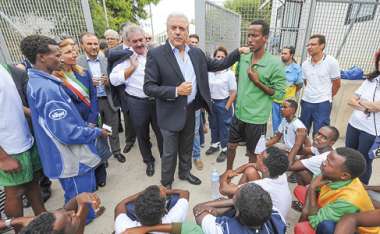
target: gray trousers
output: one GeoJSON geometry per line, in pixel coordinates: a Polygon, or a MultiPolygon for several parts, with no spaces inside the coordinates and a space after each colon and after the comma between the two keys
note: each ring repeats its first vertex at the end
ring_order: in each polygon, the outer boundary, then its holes
{"type": "Polygon", "coordinates": [[[111,148],[112,153],[115,154],[120,153],[121,149],[120,146],[119,133],[118,129],[119,121],[119,117],[117,111],[114,111],[110,106],[107,99],[105,98],[98,98],[98,107],[103,123],[112,127],[112,136],[109,137],[109,140],[111,148]]]}
{"type": "Polygon", "coordinates": [[[187,113],[185,125],[183,129],[179,131],[172,131],[161,129],[163,140],[163,152],[161,162],[161,184],[165,186],[172,184],[177,163],[177,154],[179,159],[178,172],[179,177],[183,178],[188,176],[192,167],[192,152],[194,136],[195,118],[195,112],[193,107],[187,108],[187,113]]]}

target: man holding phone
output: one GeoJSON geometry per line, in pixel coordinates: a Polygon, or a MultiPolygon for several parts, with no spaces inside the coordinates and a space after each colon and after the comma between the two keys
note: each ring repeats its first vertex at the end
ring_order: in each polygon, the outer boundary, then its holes
{"type": "MultiPolygon", "coordinates": [[[[100,114],[103,123],[104,123],[112,128],[112,134],[110,137],[110,142],[111,150],[114,156],[119,162],[124,163],[126,160],[125,156],[121,153],[120,143],[118,131],[119,117],[118,112],[117,114],[118,109],[113,102],[109,80],[107,76],[107,59],[103,56],[99,56],[99,45],[98,38],[94,34],[86,32],[82,34],[80,38],[81,46],[85,53],[79,56],[78,55],[77,64],[89,70],[93,76],[93,85],[96,87],[97,91],[99,114],[100,114]]],[[[98,185],[102,186],[101,184],[98,185]]]]}
{"type": "Polygon", "coordinates": [[[248,45],[252,52],[241,56],[237,69],[238,75],[238,89],[235,115],[232,121],[230,129],[230,135],[227,153],[227,169],[232,169],[237,147],[239,142],[246,142],[247,151],[249,155],[249,162],[256,162],[256,158],[255,149],[261,136],[266,134],[266,126],[271,110],[273,99],[282,99],[285,92],[286,82],[284,66],[280,59],[270,54],[265,49],[269,34],[269,26],[264,20],[256,20],[251,23],[248,28],[248,45]]]}

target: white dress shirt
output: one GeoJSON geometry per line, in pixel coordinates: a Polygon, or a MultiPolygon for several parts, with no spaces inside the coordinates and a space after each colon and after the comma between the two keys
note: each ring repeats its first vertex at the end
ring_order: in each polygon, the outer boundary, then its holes
{"type": "Polygon", "coordinates": [[[144,55],[138,55],[135,53],[133,54],[138,56],[137,57],[138,66],[128,79],[126,80],[124,75],[125,69],[131,66],[130,59],[126,60],[114,67],[110,75],[110,81],[112,85],[117,86],[125,84],[126,88],[125,87],[125,92],[132,96],[143,98],[149,97],[144,93],[143,89],[145,72],[146,56],[144,55]]]}
{"type": "Polygon", "coordinates": [[[175,48],[172,44],[170,44],[173,52],[182,74],[186,82],[191,82],[192,84],[192,89],[191,93],[187,97],[187,103],[190,103],[195,99],[197,91],[197,87],[196,76],[192,62],[188,53],[190,49],[189,45],[185,45],[185,51],[183,59],[180,55],[179,49],[175,48]]]}

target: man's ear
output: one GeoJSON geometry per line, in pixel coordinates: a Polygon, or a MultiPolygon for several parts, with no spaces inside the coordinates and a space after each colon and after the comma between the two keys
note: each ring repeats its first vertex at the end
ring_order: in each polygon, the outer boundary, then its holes
{"type": "Polygon", "coordinates": [[[44,54],[42,54],[38,53],[36,56],[36,61],[40,61],[41,63],[45,63],[45,58],[44,54]]]}
{"type": "Polygon", "coordinates": [[[352,177],[350,173],[346,172],[342,172],[340,176],[340,178],[342,181],[352,179],[352,177]]]}

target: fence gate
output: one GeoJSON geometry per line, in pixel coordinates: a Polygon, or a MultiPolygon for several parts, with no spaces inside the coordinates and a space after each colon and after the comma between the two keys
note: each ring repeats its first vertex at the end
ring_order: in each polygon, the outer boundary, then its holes
{"type": "Polygon", "coordinates": [[[240,46],[240,15],[229,10],[223,7],[209,1],[205,0],[195,0],[195,29],[196,33],[200,36],[200,46],[208,55],[212,55],[213,51],[219,46],[224,46],[228,51],[232,51],[240,46]]]}
{"type": "Polygon", "coordinates": [[[338,59],[341,69],[346,69],[354,65],[361,67],[367,73],[374,69],[374,54],[380,47],[380,4],[379,0],[310,0],[304,2],[306,10],[302,11],[301,22],[301,28],[305,28],[304,35],[300,36],[304,40],[299,40],[297,44],[297,50],[302,52],[302,61],[307,57],[306,45],[309,37],[313,34],[322,34],[326,36],[326,53],[331,55],[338,59]]]}
{"type": "Polygon", "coordinates": [[[300,27],[300,22],[303,5],[303,0],[290,0],[284,2],[281,6],[276,9],[276,15],[275,24],[271,31],[273,32],[271,41],[275,41],[275,43],[272,43],[272,53],[280,52],[281,48],[288,46],[293,46],[297,45],[298,38],[300,27]]]}
{"type": "Polygon", "coordinates": [[[88,0],[20,0],[0,0],[0,62],[7,63],[17,63],[21,61],[22,56],[19,48],[19,44],[22,38],[28,35],[37,33],[53,37],[61,35],[71,36],[77,39],[82,32],[88,31],[93,32],[93,26],[89,7],[88,0]]]}

